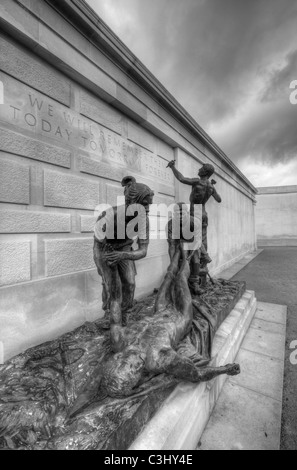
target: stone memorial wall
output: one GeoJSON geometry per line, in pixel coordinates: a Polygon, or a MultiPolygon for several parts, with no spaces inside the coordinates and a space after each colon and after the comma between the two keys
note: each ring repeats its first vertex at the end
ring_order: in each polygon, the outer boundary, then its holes
{"type": "Polygon", "coordinates": [[[256,209],[256,227],[258,246],[297,246],[297,186],[280,186],[278,187],[264,187],[258,188],[257,204],[256,209]]]}
{"type": "MultiPolygon", "coordinates": [[[[93,259],[93,227],[96,216],[96,205],[104,203],[115,204],[123,192],[120,182],[125,175],[132,175],[155,190],[154,202],[169,204],[178,201],[188,202],[190,188],[177,183],[166,164],[175,158],[177,167],[185,176],[194,177],[203,162],[215,165],[216,188],[224,201],[219,205],[213,201],[208,202],[209,224],[209,250],[212,260],[212,273],[216,274],[256,248],[254,220],[255,188],[187,113],[125,46],[82,0],[3,0],[0,6],[0,86],[3,91],[3,102],[0,106],[0,264],[0,341],[6,359],[29,347],[54,338],[89,320],[101,317],[101,281],[96,271],[93,259]]],[[[151,240],[148,257],[137,263],[137,296],[141,297],[158,286],[168,264],[167,243],[164,239],[151,240]]],[[[152,221],[163,214],[151,214],[152,221]]]]}

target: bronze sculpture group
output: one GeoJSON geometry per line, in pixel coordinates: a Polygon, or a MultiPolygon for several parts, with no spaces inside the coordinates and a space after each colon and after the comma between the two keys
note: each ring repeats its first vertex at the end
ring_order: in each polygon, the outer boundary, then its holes
{"type": "Polygon", "coordinates": [[[155,195],[149,187],[128,176],[123,179],[125,202],[123,206],[108,209],[100,214],[94,230],[94,260],[103,285],[102,296],[105,319],[81,327],[53,341],[27,351],[0,367],[0,448],[51,449],[69,448],[82,449],[116,448],[129,445],[138,432],[131,416],[136,416],[135,423],[144,425],[149,416],[141,411],[141,405],[150,399],[151,413],[159,407],[165,392],[182,380],[197,383],[210,380],[221,374],[236,375],[240,373],[238,364],[229,364],[219,367],[211,367],[211,351],[214,334],[243,293],[244,286],[234,282],[206,283],[207,264],[211,261],[207,252],[207,214],[204,206],[212,195],[217,202],[221,200],[214,187],[215,181],[208,181],[214,170],[210,165],[203,165],[198,178],[186,179],[175,168],[172,161],[170,165],[179,180],[191,185],[190,210],[182,203],[178,203],[166,229],[170,262],[166,275],[157,292],[138,302],[134,301],[136,267],[134,262],[146,257],[149,243],[149,209],[155,195]],[[191,230],[190,238],[185,237],[183,231],[177,236],[174,228],[181,227],[187,222],[191,230]],[[195,204],[202,204],[202,225],[195,220],[195,204]],[[137,225],[133,224],[135,209],[138,213],[137,225]],[[120,431],[119,420],[124,422],[124,432],[120,431]],[[125,426],[131,422],[129,434],[125,426]]]}
{"type": "MultiPolygon", "coordinates": [[[[95,227],[94,246],[94,260],[99,274],[102,278],[103,293],[102,298],[104,311],[109,313],[110,305],[111,268],[116,265],[121,279],[122,291],[122,312],[128,311],[133,305],[135,286],[135,278],[136,270],[134,262],[146,257],[149,241],[149,221],[148,217],[149,207],[153,202],[154,193],[148,186],[136,182],[135,177],[127,176],[122,180],[122,184],[125,188],[125,207],[114,207],[100,214],[95,227]],[[145,218],[141,231],[139,226],[137,238],[138,250],[133,251],[132,245],[135,240],[129,235],[127,227],[134,218],[134,214],[128,215],[128,207],[137,204],[145,208],[145,218]],[[98,224],[102,232],[99,235],[98,224]],[[117,231],[120,222],[121,230],[117,231]],[[110,225],[111,231],[107,234],[110,225]],[[101,223],[104,218],[104,224],[101,223]]],[[[198,178],[185,178],[175,167],[175,161],[171,161],[168,165],[172,170],[179,182],[192,186],[190,197],[190,214],[188,214],[185,203],[177,203],[178,211],[181,225],[187,216],[190,220],[190,229],[195,230],[195,205],[202,205],[202,239],[197,247],[189,256],[191,266],[189,282],[193,294],[200,294],[206,283],[207,265],[212,261],[207,252],[208,246],[207,234],[208,216],[205,206],[211,196],[220,204],[221,199],[214,186],[217,183],[213,180],[209,181],[215,170],[211,164],[204,164],[198,173],[198,178]]],[[[184,240],[182,230],[180,236],[173,236],[172,219],[167,226],[167,235],[170,260],[172,260],[177,245],[190,240],[184,240]]]]}
{"type": "MultiPolygon", "coordinates": [[[[126,209],[129,204],[137,203],[145,208],[146,219],[144,224],[146,231],[137,237],[138,249],[133,252],[131,248],[132,240],[127,237],[127,230],[125,239],[118,240],[115,230],[116,223],[115,219],[119,209],[114,207],[110,215],[105,212],[100,214],[95,228],[94,259],[103,281],[103,305],[110,322],[110,337],[113,354],[101,368],[96,384],[101,396],[122,397],[133,395],[137,389],[149,376],[166,373],[182,380],[196,382],[207,381],[221,374],[236,375],[241,371],[236,363],[217,368],[206,367],[198,368],[192,359],[184,357],[176,351],[179,344],[191,331],[193,320],[193,301],[191,290],[194,295],[201,294],[199,283],[200,258],[204,260],[205,265],[210,260],[206,251],[207,245],[207,214],[204,206],[212,195],[219,203],[221,199],[208,179],[215,170],[211,165],[204,165],[199,172],[200,178],[186,179],[175,169],[174,162],[170,162],[170,166],[179,180],[192,185],[190,215],[184,208],[182,203],[177,205],[176,216],[181,223],[186,218],[190,218],[190,223],[195,227],[194,212],[195,204],[203,204],[202,237],[199,244],[199,226],[193,233],[193,240],[184,240],[182,234],[177,238],[173,236],[173,220],[169,221],[167,228],[170,262],[168,270],[155,301],[153,316],[144,317],[141,322],[125,326],[123,320],[123,314],[133,306],[133,296],[135,288],[135,277],[134,260],[145,257],[149,240],[148,213],[153,200],[153,193],[147,186],[137,183],[133,177],[126,177],[121,184],[126,187],[125,192],[126,209]],[[106,236],[111,221],[113,240],[106,236]],[[193,250],[185,250],[185,245],[190,242],[194,243],[193,250]],[[98,233],[97,224],[104,230],[98,233]],[[105,217],[103,227],[100,221],[105,217]]],[[[69,414],[73,416],[89,403],[94,394],[89,382],[84,389],[69,414]]],[[[122,222],[126,230],[130,218],[123,211],[122,222]]]]}

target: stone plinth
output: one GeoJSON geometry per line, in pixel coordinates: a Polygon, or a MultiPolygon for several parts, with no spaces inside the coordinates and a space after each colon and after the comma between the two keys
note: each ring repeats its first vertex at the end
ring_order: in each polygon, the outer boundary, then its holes
{"type": "MultiPolygon", "coordinates": [[[[162,407],[156,414],[128,450],[191,450],[195,449],[217,401],[227,377],[221,376],[211,382],[197,385],[185,383],[178,385],[164,403],[162,407]]],[[[234,362],[243,340],[256,311],[256,301],[254,292],[246,291],[242,298],[235,307],[216,333],[213,346],[213,355],[212,366],[219,366],[234,362]]]]}

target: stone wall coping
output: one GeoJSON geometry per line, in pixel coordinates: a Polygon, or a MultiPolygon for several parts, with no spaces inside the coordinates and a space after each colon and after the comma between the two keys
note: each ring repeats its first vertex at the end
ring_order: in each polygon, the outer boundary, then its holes
{"type": "Polygon", "coordinates": [[[293,193],[297,193],[297,185],[291,185],[287,186],[282,186],[262,187],[258,187],[257,189],[258,191],[258,195],[273,194],[282,194],[293,193]]]}

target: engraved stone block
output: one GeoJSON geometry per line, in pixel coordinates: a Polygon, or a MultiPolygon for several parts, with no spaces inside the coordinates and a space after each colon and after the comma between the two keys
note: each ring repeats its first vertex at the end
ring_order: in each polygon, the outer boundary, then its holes
{"type": "Polygon", "coordinates": [[[71,164],[71,152],[61,148],[43,143],[43,142],[29,138],[17,133],[3,129],[0,129],[0,150],[17,155],[63,167],[70,168],[71,164]]]}
{"type": "Polygon", "coordinates": [[[102,125],[107,128],[112,130],[121,135],[122,129],[122,116],[119,112],[115,111],[112,107],[104,103],[104,102],[93,95],[81,91],[80,96],[80,110],[81,114],[102,125]]]}
{"type": "Polygon", "coordinates": [[[128,138],[133,142],[151,151],[151,152],[155,152],[156,150],[156,137],[138,125],[135,124],[130,121],[128,123],[128,138]]]}
{"type": "Polygon", "coordinates": [[[124,175],[124,169],[109,165],[107,163],[99,162],[90,158],[84,157],[80,157],[79,164],[79,168],[82,173],[84,173],[99,176],[108,179],[120,182],[124,175]]]}

